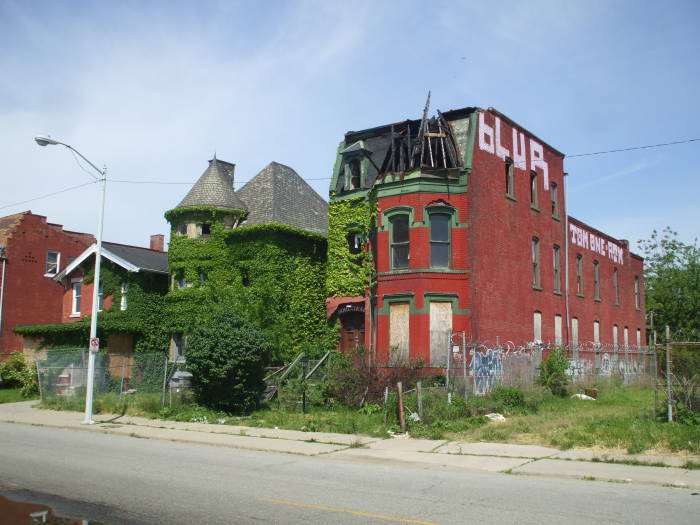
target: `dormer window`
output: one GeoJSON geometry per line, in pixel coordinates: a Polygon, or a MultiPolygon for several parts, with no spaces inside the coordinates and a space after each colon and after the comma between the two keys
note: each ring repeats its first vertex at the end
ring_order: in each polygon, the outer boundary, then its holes
{"type": "Polygon", "coordinates": [[[350,173],[350,189],[355,190],[359,188],[361,183],[362,179],[361,175],[362,171],[360,167],[360,159],[352,159],[348,165],[350,173]]]}

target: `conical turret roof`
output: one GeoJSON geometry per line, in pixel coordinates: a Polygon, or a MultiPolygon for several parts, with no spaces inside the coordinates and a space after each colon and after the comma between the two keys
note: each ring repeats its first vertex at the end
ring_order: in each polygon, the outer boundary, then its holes
{"type": "Polygon", "coordinates": [[[304,230],[327,235],[328,225],[328,204],[291,167],[276,162],[271,162],[236,193],[245,203],[249,212],[244,225],[249,225],[269,223],[280,223],[304,230]]]}
{"type": "Polygon", "coordinates": [[[215,158],[209,161],[209,166],[176,208],[204,206],[227,209],[233,209],[247,211],[247,208],[234,191],[233,184],[235,165],[230,163],[219,160],[215,158]]]}

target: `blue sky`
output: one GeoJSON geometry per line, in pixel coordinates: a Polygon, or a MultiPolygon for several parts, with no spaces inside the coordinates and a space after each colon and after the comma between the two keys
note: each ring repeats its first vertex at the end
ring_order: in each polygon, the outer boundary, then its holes
{"type": "MultiPolygon", "coordinates": [[[[272,160],[292,166],[326,199],[337,145],[345,132],[420,116],[428,90],[433,90],[431,107],[444,110],[470,106],[495,107],[567,155],[700,138],[700,31],[700,2],[588,1],[467,2],[447,1],[336,1],[163,2],[0,1],[0,216],[29,209],[73,230],[95,232],[99,191],[95,184],[26,204],[8,205],[90,181],[65,148],[38,148],[31,137],[43,133],[73,145],[98,165],[107,164],[111,179],[194,183],[213,155],[236,164],[236,182],[245,183],[272,160]]],[[[699,234],[700,141],[675,146],[567,159],[569,214],[616,237],[635,241],[668,224],[688,243],[699,234]]],[[[108,187],[105,240],[146,246],[150,234],[168,232],[163,212],[177,205],[190,186],[111,183],[108,187]]]]}

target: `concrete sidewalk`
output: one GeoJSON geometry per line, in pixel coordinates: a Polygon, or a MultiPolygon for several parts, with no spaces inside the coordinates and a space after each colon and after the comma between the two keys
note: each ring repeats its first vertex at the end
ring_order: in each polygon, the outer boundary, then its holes
{"type": "Polygon", "coordinates": [[[700,471],[681,468],[689,459],[700,463],[700,458],[670,456],[608,455],[579,450],[562,451],[548,447],[494,443],[465,443],[442,440],[408,439],[403,436],[385,439],[343,434],[299,431],[205,423],[186,423],[116,415],[97,415],[95,425],[82,425],[83,413],[46,410],[32,408],[36,401],[0,404],[0,422],[61,428],[91,432],[118,434],[134,437],[309,456],[322,456],[328,460],[400,463],[445,468],[452,470],[502,472],[513,474],[667,486],[700,490],[700,471]],[[642,466],[614,462],[662,463],[667,466],[642,466]]]}

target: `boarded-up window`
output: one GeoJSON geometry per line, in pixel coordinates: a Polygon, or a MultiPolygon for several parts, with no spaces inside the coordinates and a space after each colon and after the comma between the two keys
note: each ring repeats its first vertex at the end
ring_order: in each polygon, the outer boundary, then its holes
{"type": "Polygon", "coordinates": [[[642,330],[638,329],[636,331],[636,344],[639,349],[641,346],[641,331],[642,330]]]}
{"type": "Polygon", "coordinates": [[[410,312],[408,303],[390,303],[390,344],[391,354],[390,358],[393,363],[400,363],[407,362],[409,357],[409,314],[410,312]]]}
{"type": "Polygon", "coordinates": [[[629,348],[629,340],[628,327],[625,326],[623,330],[623,339],[625,350],[628,350],[629,348]]]}
{"type": "Polygon", "coordinates": [[[574,347],[578,347],[579,340],[578,329],[579,329],[578,322],[578,318],[574,317],[571,321],[572,333],[572,343],[574,347]]]}
{"type": "Polygon", "coordinates": [[[431,364],[438,365],[445,364],[448,350],[450,346],[449,338],[452,330],[452,302],[430,302],[430,360],[431,364]]]}
{"type": "Polygon", "coordinates": [[[542,316],[541,312],[534,312],[533,320],[534,330],[534,341],[542,341],[542,316]]]}
{"type": "Polygon", "coordinates": [[[599,321],[594,321],[594,343],[596,344],[600,344],[600,325],[599,321]]]}
{"type": "Polygon", "coordinates": [[[555,339],[555,345],[562,345],[562,316],[558,314],[554,317],[555,339]]]}
{"type": "Polygon", "coordinates": [[[613,327],[613,341],[614,349],[617,350],[618,346],[618,327],[619,326],[615,325],[613,327]]]}

